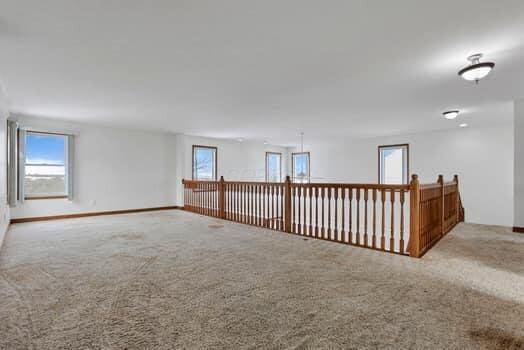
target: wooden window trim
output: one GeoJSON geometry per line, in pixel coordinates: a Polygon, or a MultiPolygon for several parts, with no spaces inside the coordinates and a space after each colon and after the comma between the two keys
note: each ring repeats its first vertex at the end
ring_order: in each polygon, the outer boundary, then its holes
{"type": "Polygon", "coordinates": [[[311,173],[310,152],[292,152],[292,178],[294,183],[296,178],[295,175],[295,165],[294,167],[295,161],[295,155],[307,154],[308,158],[308,168],[307,181],[308,183],[311,182],[311,173]]]}
{"type": "Polygon", "coordinates": [[[269,182],[268,173],[268,159],[269,155],[278,155],[279,157],[279,178],[278,182],[282,182],[282,153],[280,152],[266,152],[265,161],[265,181],[268,182],[269,182]]]}
{"type": "Polygon", "coordinates": [[[409,184],[410,164],[410,151],[408,142],[403,144],[379,145],[378,148],[378,184],[382,184],[381,177],[381,149],[388,148],[402,147],[406,147],[406,177],[405,179],[406,183],[404,184],[409,184]]]}
{"type": "Polygon", "coordinates": [[[214,181],[217,181],[218,173],[217,169],[218,161],[218,148],[214,146],[198,145],[193,145],[192,148],[192,180],[197,181],[195,177],[195,149],[199,148],[206,149],[211,149],[215,151],[215,155],[214,174],[214,181]]]}

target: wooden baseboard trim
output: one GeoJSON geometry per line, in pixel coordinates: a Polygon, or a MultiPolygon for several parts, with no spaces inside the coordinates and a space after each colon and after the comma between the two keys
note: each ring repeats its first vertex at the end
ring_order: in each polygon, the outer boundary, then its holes
{"type": "Polygon", "coordinates": [[[513,232],[522,233],[524,233],[524,227],[513,227],[513,232]]]}
{"type": "Polygon", "coordinates": [[[81,213],[58,215],[37,217],[17,218],[11,219],[10,223],[13,224],[28,222],[41,221],[56,220],[78,218],[94,216],[114,215],[144,212],[151,211],[169,210],[180,209],[184,208],[180,206],[165,206],[163,207],[142,208],[134,209],[119,210],[109,211],[93,212],[81,213]]]}

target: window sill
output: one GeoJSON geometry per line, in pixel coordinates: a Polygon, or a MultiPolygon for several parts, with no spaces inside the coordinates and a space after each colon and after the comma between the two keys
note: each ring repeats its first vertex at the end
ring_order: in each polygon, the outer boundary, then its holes
{"type": "Polygon", "coordinates": [[[33,197],[25,197],[25,200],[37,200],[54,199],[66,199],[69,197],[64,195],[65,196],[51,196],[33,197]]]}

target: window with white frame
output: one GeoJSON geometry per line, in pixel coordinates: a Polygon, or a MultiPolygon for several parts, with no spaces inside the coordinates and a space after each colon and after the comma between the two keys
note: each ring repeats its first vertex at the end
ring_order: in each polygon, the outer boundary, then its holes
{"type": "Polygon", "coordinates": [[[395,145],[379,146],[379,184],[407,184],[409,181],[409,144],[401,144],[399,145],[395,145]]]}
{"type": "Polygon", "coordinates": [[[25,132],[24,148],[23,191],[25,199],[54,198],[64,198],[69,196],[68,176],[70,176],[68,169],[68,135],[29,131],[25,132]]]}
{"type": "Polygon", "coordinates": [[[192,176],[193,180],[216,181],[217,179],[217,148],[208,146],[201,146],[193,145],[193,172],[192,176]]]}
{"type": "Polygon", "coordinates": [[[300,183],[306,183],[310,181],[310,156],[309,152],[300,152],[298,153],[292,153],[292,173],[293,181],[300,183]]]}
{"type": "Polygon", "coordinates": [[[266,169],[265,173],[266,182],[281,182],[281,168],[282,154],[277,152],[266,152],[266,169]]]}

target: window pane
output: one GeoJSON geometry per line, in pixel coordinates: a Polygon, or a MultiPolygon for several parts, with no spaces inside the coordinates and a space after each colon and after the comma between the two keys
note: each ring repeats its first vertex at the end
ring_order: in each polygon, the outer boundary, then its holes
{"type": "Polygon", "coordinates": [[[281,180],[281,167],[280,169],[281,161],[281,154],[275,153],[267,153],[266,164],[266,177],[267,181],[272,182],[280,182],[281,180]]]}
{"type": "Polygon", "coordinates": [[[66,136],[62,135],[55,135],[32,133],[28,132],[26,136],[26,151],[25,168],[24,189],[26,197],[61,196],[67,195],[66,182],[65,180],[66,136]]]}
{"type": "Polygon", "coordinates": [[[294,181],[299,182],[309,182],[309,153],[298,153],[293,155],[293,173],[294,181]]]}
{"type": "Polygon", "coordinates": [[[211,148],[195,147],[193,156],[194,158],[194,163],[193,176],[195,180],[216,180],[216,176],[215,172],[216,166],[216,149],[211,148]]]}
{"type": "Polygon", "coordinates": [[[396,147],[385,147],[380,149],[380,181],[384,184],[403,184],[407,183],[407,146],[400,146],[396,147]]]}

